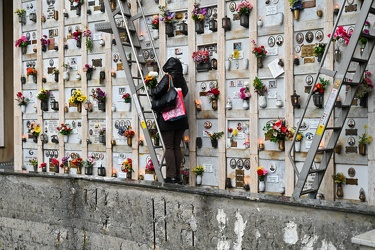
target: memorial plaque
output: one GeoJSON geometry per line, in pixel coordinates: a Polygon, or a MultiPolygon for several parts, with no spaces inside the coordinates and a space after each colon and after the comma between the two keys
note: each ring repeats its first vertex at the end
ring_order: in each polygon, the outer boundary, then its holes
{"type": "Polygon", "coordinates": [[[345,6],[345,12],[353,12],[357,11],[357,4],[355,4],[351,5],[345,6]]]}
{"type": "Polygon", "coordinates": [[[309,63],[314,63],[315,61],[315,57],[306,57],[308,58],[304,58],[304,64],[309,63]]]}
{"type": "Polygon", "coordinates": [[[102,59],[92,59],[92,65],[96,67],[102,67],[102,59]]]}
{"type": "Polygon", "coordinates": [[[310,86],[305,86],[304,91],[304,93],[310,93],[312,87],[310,86]]]}
{"type": "Polygon", "coordinates": [[[301,46],[301,57],[312,57],[314,56],[314,52],[315,44],[310,44],[312,45],[305,45],[301,46]]]}
{"type": "Polygon", "coordinates": [[[243,187],[244,185],[244,170],[237,170],[235,171],[236,175],[236,187],[243,187]]]}
{"type": "Polygon", "coordinates": [[[357,129],[346,129],[345,131],[345,135],[359,135],[357,133],[357,129]]]}
{"type": "Polygon", "coordinates": [[[358,185],[358,179],[356,178],[346,178],[346,185],[358,185]]]}
{"type": "Polygon", "coordinates": [[[357,153],[357,147],[355,146],[356,147],[347,146],[349,147],[345,147],[345,152],[348,153],[357,153]]]}

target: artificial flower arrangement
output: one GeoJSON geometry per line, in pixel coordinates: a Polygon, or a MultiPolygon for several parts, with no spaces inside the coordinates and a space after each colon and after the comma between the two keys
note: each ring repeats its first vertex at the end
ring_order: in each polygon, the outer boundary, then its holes
{"type": "MultiPolygon", "coordinates": [[[[361,36],[358,41],[358,42],[361,46],[362,50],[364,48],[368,41],[367,38],[361,36]]],[[[363,31],[362,29],[362,33],[368,35],[370,32],[368,28],[369,28],[370,24],[370,22],[366,20],[364,26],[363,31]]]]}
{"type": "Polygon", "coordinates": [[[291,11],[298,10],[303,10],[302,0],[288,0],[291,7],[291,9],[290,7],[291,11]]]}
{"type": "Polygon", "coordinates": [[[203,175],[204,171],[204,167],[201,165],[195,167],[192,169],[192,173],[193,172],[197,175],[203,175]]]}
{"type": "Polygon", "coordinates": [[[267,52],[267,51],[263,45],[262,46],[258,46],[257,48],[256,44],[257,45],[255,41],[255,40],[250,41],[253,43],[254,47],[252,51],[252,53],[257,57],[255,58],[260,58],[266,56],[267,52]]]}
{"type": "Polygon", "coordinates": [[[40,125],[34,122],[30,123],[30,124],[28,128],[28,132],[30,136],[31,135],[35,137],[37,137],[41,131],[41,129],[40,125]]]}
{"type": "Polygon", "coordinates": [[[209,51],[207,50],[197,50],[199,51],[194,51],[192,55],[193,61],[198,64],[200,64],[207,63],[209,60],[209,51]]]}
{"type": "Polygon", "coordinates": [[[152,20],[151,25],[152,25],[152,29],[159,29],[159,15],[157,14],[152,16],[152,20]]]}
{"type": "Polygon", "coordinates": [[[36,76],[37,74],[37,70],[35,68],[31,67],[27,68],[26,72],[27,76],[31,75],[36,76]]]}
{"type": "Polygon", "coordinates": [[[134,130],[131,130],[132,127],[130,125],[129,128],[124,132],[124,136],[128,138],[133,138],[135,134],[134,130]]]}
{"type": "Polygon", "coordinates": [[[252,4],[247,0],[243,1],[240,1],[242,2],[238,4],[236,10],[239,15],[249,15],[251,11],[253,8],[252,4]]]}
{"type": "Polygon", "coordinates": [[[47,163],[44,162],[40,164],[39,167],[40,168],[46,168],[47,167],[47,163]]]}
{"type": "Polygon", "coordinates": [[[102,88],[95,88],[97,89],[93,91],[91,96],[99,102],[104,102],[106,99],[106,93],[102,90],[100,89],[102,88]]]}
{"type": "Polygon", "coordinates": [[[266,169],[265,169],[260,166],[257,168],[257,169],[258,180],[260,181],[264,181],[265,177],[267,174],[268,173],[266,169]]]}
{"type": "Polygon", "coordinates": [[[27,40],[26,36],[23,36],[17,40],[15,44],[15,47],[21,47],[19,48],[27,47],[29,43],[27,40]]]}
{"type": "Polygon", "coordinates": [[[16,11],[14,13],[18,15],[20,17],[22,17],[26,15],[26,10],[24,9],[16,9],[16,11]]]}
{"type": "Polygon", "coordinates": [[[148,171],[153,172],[155,171],[154,165],[151,159],[147,159],[149,160],[147,161],[145,169],[148,171]]]}
{"type": "Polygon", "coordinates": [[[192,16],[191,16],[194,21],[200,21],[204,20],[205,16],[207,13],[207,8],[199,8],[200,3],[194,3],[194,7],[192,12],[192,16]]]}
{"type": "Polygon", "coordinates": [[[77,41],[81,41],[82,36],[82,32],[78,30],[76,30],[76,31],[72,33],[73,38],[77,41]]]}
{"type": "Polygon", "coordinates": [[[134,172],[133,168],[132,167],[132,159],[130,158],[126,158],[124,162],[122,163],[121,170],[126,173],[129,172],[134,172]]]}
{"type": "Polygon", "coordinates": [[[326,47],[326,43],[316,43],[314,49],[314,54],[316,57],[321,56],[323,55],[326,47]]]}
{"type": "Polygon", "coordinates": [[[355,97],[358,98],[362,98],[368,94],[371,93],[374,87],[373,82],[370,77],[371,77],[372,73],[369,71],[365,71],[363,80],[362,81],[359,85],[356,92],[355,97]]]}
{"type": "Polygon", "coordinates": [[[84,0],[69,0],[73,6],[78,6],[83,4],[84,2],[84,0]]]}
{"type": "Polygon", "coordinates": [[[54,68],[51,73],[52,75],[59,74],[60,73],[58,69],[54,68]]]}
{"type": "Polygon", "coordinates": [[[69,99],[69,103],[81,103],[85,101],[86,99],[87,101],[87,96],[83,95],[81,91],[82,90],[76,89],[75,89],[72,94],[70,98],[69,99]]]}
{"type": "Polygon", "coordinates": [[[51,93],[50,90],[42,89],[37,95],[36,97],[40,100],[42,101],[46,101],[48,100],[51,93]]]}
{"type": "Polygon", "coordinates": [[[218,100],[219,99],[220,91],[217,87],[213,87],[215,88],[212,88],[206,92],[206,96],[208,97],[210,103],[211,102],[215,100],[218,100]]]}
{"type": "Polygon", "coordinates": [[[71,165],[75,166],[76,167],[82,167],[83,163],[83,159],[81,157],[77,157],[71,160],[71,165]]]}
{"type": "Polygon", "coordinates": [[[335,183],[340,184],[345,184],[346,182],[346,178],[344,174],[342,173],[339,173],[332,175],[332,177],[335,183]]]}
{"type": "Polygon", "coordinates": [[[65,156],[63,158],[62,156],[60,167],[63,168],[66,166],[68,166],[68,160],[69,158],[65,156]]]}
{"type": "Polygon", "coordinates": [[[51,158],[50,161],[51,165],[55,167],[59,167],[59,163],[60,164],[58,159],[54,158],[51,158]]]}
{"type": "Polygon", "coordinates": [[[16,97],[16,99],[15,99],[18,103],[19,106],[27,106],[27,104],[28,104],[30,100],[24,96],[22,92],[17,92],[16,97]]]}
{"type": "MultiPolygon", "coordinates": [[[[350,40],[351,34],[352,36],[352,31],[349,33],[347,33],[346,29],[342,26],[338,26],[335,31],[332,38],[333,41],[337,41],[342,43],[346,45],[348,45],[348,44],[350,40]]],[[[329,39],[331,36],[331,34],[328,34],[329,39]]]]}
{"type": "Polygon", "coordinates": [[[87,158],[88,159],[84,161],[83,166],[86,168],[93,167],[95,163],[96,162],[94,157],[92,156],[91,156],[87,158]]]}
{"type": "Polygon", "coordinates": [[[83,71],[87,73],[91,73],[95,68],[94,66],[87,64],[86,63],[84,68],[83,71]]]}
{"type": "Polygon", "coordinates": [[[285,120],[281,119],[278,120],[272,123],[267,122],[263,129],[266,140],[268,139],[272,142],[284,141],[287,139],[292,139],[294,135],[292,129],[287,128],[285,124],[285,120]]]}
{"type": "Polygon", "coordinates": [[[67,135],[71,134],[73,130],[70,125],[71,124],[68,124],[62,123],[61,126],[59,126],[56,128],[59,133],[63,135],[67,135]]]}
{"type": "Polygon", "coordinates": [[[98,132],[100,136],[101,135],[105,135],[106,133],[106,128],[100,128],[98,132]]]}
{"type": "Polygon", "coordinates": [[[83,32],[83,36],[86,37],[86,47],[88,51],[92,52],[93,48],[93,45],[92,34],[90,30],[87,30],[83,32]]]}
{"type": "Polygon", "coordinates": [[[219,132],[213,132],[205,131],[205,132],[208,136],[209,134],[210,140],[215,140],[219,139],[223,136],[224,132],[223,131],[219,132]]]}
{"type": "Polygon", "coordinates": [[[320,82],[316,84],[313,90],[313,93],[320,93],[320,94],[324,93],[324,91],[329,84],[331,82],[328,80],[323,79],[325,78],[319,77],[319,80],[320,82]]]}
{"type": "Polygon", "coordinates": [[[151,128],[150,130],[149,128],[150,137],[156,139],[160,139],[160,136],[156,128],[151,128]]]}
{"type": "Polygon", "coordinates": [[[125,103],[130,103],[131,101],[131,95],[129,93],[126,93],[122,96],[122,100],[123,99],[125,103]]]}
{"type": "Polygon", "coordinates": [[[173,20],[175,16],[175,13],[170,12],[167,8],[168,7],[159,5],[159,9],[161,13],[160,21],[164,22],[165,23],[172,23],[173,20]]]}
{"type": "Polygon", "coordinates": [[[249,82],[245,82],[244,85],[244,87],[240,88],[240,93],[239,91],[238,95],[242,100],[249,100],[250,96],[251,97],[249,85],[249,82]]]}
{"type": "Polygon", "coordinates": [[[258,77],[255,77],[254,81],[253,79],[253,85],[256,93],[260,96],[264,96],[267,91],[267,87],[263,84],[262,79],[261,81],[258,77]]]}
{"type": "Polygon", "coordinates": [[[50,42],[50,41],[47,36],[48,35],[43,35],[41,39],[40,39],[42,47],[43,46],[45,46],[49,44],[50,42]]]}
{"type": "Polygon", "coordinates": [[[33,167],[36,167],[38,165],[38,161],[36,157],[32,158],[29,160],[29,162],[33,167]]]}
{"type": "Polygon", "coordinates": [[[151,71],[147,74],[149,75],[146,75],[144,83],[145,83],[145,84],[148,88],[152,88],[156,86],[158,83],[157,79],[158,75],[158,72],[152,71],[151,71]]]}
{"type": "Polygon", "coordinates": [[[373,139],[373,137],[372,136],[367,134],[367,130],[368,126],[366,125],[363,127],[365,128],[365,132],[359,137],[359,139],[358,143],[361,144],[366,145],[371,143],[373,139]]]}

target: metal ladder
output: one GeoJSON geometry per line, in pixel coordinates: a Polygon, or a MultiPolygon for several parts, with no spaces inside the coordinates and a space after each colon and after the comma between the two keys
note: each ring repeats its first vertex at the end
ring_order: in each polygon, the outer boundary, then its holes
{"type": "Polygon", "coordinates": [[[165,147],[156,118],[156,114],[151,109],[151,99],[144,82],[145,78],[148,72],[143,54],[141,43],[138,36],[135,21],[138,20],[143,20],[145,23],[147,34],[150,39],[151,47],[154,53],[156,62],[159,69],[161,69],[151,34],[147,24],[140,0],[137,0],[139,8],[138,14],[132,15],[128,6],[128,2],[122,0],[103,0],[106,12],[110,22],[98,23],[95,26],[95,30],[113,34],[117,46],[120,46],[118,52],[123,63],[124,70],[132,96],[133,100],[149,151],[151,159],[154,165],[156,174],[159,182],[164,183],[164,178],[160,169],[165,165],[164,161],[165,157],[165,147]],[[153,142],[149,131],[150,127],[148,121],[152,122],[160,136],[161,146],[155,146],[153,142]],[[137,67],[138,75],[133,77],[132,70],[133,65],[137,67]],[[115,10],[111,11],[111,2],[117,2],[115,10]],[[131,58],[127,57],[128,50],[131,50],[131,58]],[[122,39],[121,34],[125,34],[125,41],[122,39]]]}
{"type": "MultiPolygon", "coordinates": [[[[327,44],[315,81],[307,100],[306,105],[299,121],[288,156],[298,177],[292,197],[297,199],[304,195],[308,195],[308,198],[315,199],[331,158],[334,152],[334,149],[344,125],[357,90],[357,89],[363,78],[364,73],[375,45],[375,35],[362,33],[363,28],[369,14],[375,15],[375,9],[372,5],[374,0],[364,0],[352,35],[341,62],[337,71],[334,71],[323,67],[326,56],[329,48],[332,43],[332,36],[327,44]],[[297,169],[293,155],[295,140],[304,118],[310,101],[313,94],[313,90],[320,76],[325,75],[333,78],[333,88],[326,103],[311,145],[300,173],[297,169]],[[335,101],[343,86],[349,86],[345,99],[340,106],[335,106],[335,101]],[[368,42],[361,54],[358,42],[361,37],[366,38],[368,42]],[[334,126],[328,127],[328,122],[335,108],[338,113],[334,121],[334,126]],[[323,153],[318,169],[313,167],[317,153],[323,153]],[[311,188],[306,188],[305,185],[307,180],[310,175],[314,175],[311,188]],[[328,143],[326,147],[321,149],[319,147],[323,136],[328,143]],[[351,75],[354,74],[350,80],[347,74],[351,75]]],[[[346,0],[344,0],[333,29],[332,35],[337,27],[346,2],[346,0]]]]}

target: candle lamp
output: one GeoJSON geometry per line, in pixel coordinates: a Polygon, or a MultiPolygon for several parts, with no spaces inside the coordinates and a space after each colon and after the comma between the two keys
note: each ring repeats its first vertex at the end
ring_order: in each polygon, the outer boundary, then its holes
{"type": "Polygon", "coordinates": [[[117,172],[114,168],[112,171],[112,177],[117,177],[117,172]]]}
{"type": "Polygon", "coordinates": [[[336,4],[334,10],[334,15],[338,15],[339,11],[339,6],[340,5],[336,4]]]}
{"type": "Polygon", "coordinates": [[[187,149],[188,147],[189,149],[189,136],[187,135],[184,136],[184,141],[187,149]]]}
{"type": "Polygon", "coordinates": [[[291,100],[292,106],[299,109],[300,107],[300,94],[299,96],[296,92],[296,90],[294,90],[294,94],[292,95],[291,96],[291,100]]]}
{"type": "Polygon", "coordinates": [[[24,133],[22,136],[22,142],[26,142],[27,140],[26,135],[24,133]]]}
{"type": "Polygon", "coordinates": [[[209,22],[209,30],[213,32],[216,32],[217,30],[217,20],[213,17],[212,17],[209,22]]]}
{"type": "Polygon", "coordinates": [[[199,100],[195,100],[195,104],[196,108],[197,111],[201,111],[202,107],[201,106],[201,101],[199,100]]]}
{"type": "Polygon", "coordinates": [[[140,137],[138,142],[139,146],[144,146],[144,143],[143,138],[140,137]]]}
{"type": "Polygon", "coordinates": [[[68,14],[66,9],[63,9],[63,15],[65,18],[69,18],[69,14],[68,14]]]}
{"type": "Polygon", "coordinates": [[[265,149],[265,146],[262,140],[259,139],[258,146],[258,148],[260,151],[265,149]]]}
{"type": "Polygon", "coordinates": [[[295,55],[294,60],[294,65],[298,66],[300,63],[298,56],[299,55],[295,55]]]}
{"type": "Polygon", "coordinates": [[[230,31],[231,29],[231,21],[229,17],[225,16],[226,17],[222,18],[222,28],[226,31],[230,31]]]}

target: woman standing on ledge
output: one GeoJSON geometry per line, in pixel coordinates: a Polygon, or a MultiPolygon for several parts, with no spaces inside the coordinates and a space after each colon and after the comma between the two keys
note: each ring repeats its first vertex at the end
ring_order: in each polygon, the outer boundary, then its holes
{"type": "MultiPolygon", "coordinates": [[[[182,160],[182,155],[180,146],[185,130],[189,128],[187,116],[183,118],[173,121],[165,121],[161,113],[157,113],[157,120],[166,149],[165,157],[166,163],[166,176],[165,183],[181,183],[180,172],[180,168],[182,160]]],[[[171,77],[175,88],[181,88],[184,98],[188,92],[188,87],[182,73],[182,65],[179,59],[171,57],[166,62],[163,67],[163,71],[167,73],[163,77],[155,88],[153,88],[151,93],[154,98],[158,99],[164,94],[168,92],[169,80],[169,75],[171,77]]]]}

